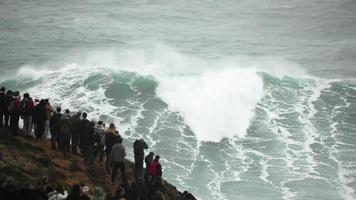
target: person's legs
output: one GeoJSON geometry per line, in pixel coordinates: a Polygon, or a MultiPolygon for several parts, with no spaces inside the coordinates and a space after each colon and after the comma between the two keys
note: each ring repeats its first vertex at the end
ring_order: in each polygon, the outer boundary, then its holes
{"type": "Polygon", "coordinates": [[[122,184],[125,184],[127,182],[126,173],[126,167],[124,162],[120,162],[118,163],[119,165],[121,176],[121,180],[123,181],[122,184]]]}
{"type": "Polygon", "coordinates": [[[104,146],[103,145],[99,145],[98,149],[99,153],[98,151],[99,155],[99,161],[101,162],[103,160],[104,152],[104,146]]]}
{"type": "Polygon", "coordinates": [[[106,170],[108,174],[110,173],[111,165],[110,157],[110,153],[106,152],[106,170]]]}
{"type": "Polygon", "coordinates": [[[26,134],[27,136],[31,136],[32,128],[33,128],[32,123],[33,125],[32,120],[32,116],[27,116],[27,125],[26,134]]]}
{"type": "Polygon", "coordinates": [[[5,127],[9,127],[9,122],[10,116],[8,112],[6,110],[4,113],[4,120],[5,118],[4,125],[5,127]]]}
{"type": "Polygon", "coordinates": [[[48,120],[46,120],[44,126],[44,131],[42,137],[42,139],[45,139],[43,140],[47,139],[49,133],[49,129],[50,121],[48,120]]]}
{"type": "Polygon", "coordinates": [[[0,115],[0,127],[3,127],[4,125],[3,120],[4,118],[4,114],[1,110],[0,115]]]}
{"type": "Polygon", "coordinates": [[[72,149],[72,153],[74,154],[77,154],[78,138],[78,136],[74,134],[72,136],[72,147],[71,145],[72,149]]]}
{"type": "Polygon", "coordinates": [[[113,184],[114,184],[117,173],[117,171],[119,167],[119,163],[118,162],[114,162],[113,165],[112,173],[111,180],[113,184]]]}
{"type": "Polygon", "coordinates": [[[56,150],[57,148],[57,144],[56,146],[57,140],[57,135],[55,131],[56,130],[52,130],[50,131],[51,133],[51,146],[52,150],[56,150]]]}

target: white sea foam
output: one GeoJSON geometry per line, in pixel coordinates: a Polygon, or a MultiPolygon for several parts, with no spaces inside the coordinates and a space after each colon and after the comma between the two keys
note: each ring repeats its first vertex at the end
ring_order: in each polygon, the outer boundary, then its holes
{"type": "Polygon", "coordinates": [[[112,51],[100,51],[85,53],[73,53],[72,60],[66,63],[76,63],[51,66],[45,66],[33,68],[26,66],[19,69],[18,76],[27,76],[36,79],[55,72],[68,73],[79,68],[83,72],[94,72],[99,69],[132,71],[144,75],[153,75],[159,83],[156,94],[167,103],[172,111],[177,111],[184,117],[185,123],[189,125],[199,141],[212,141],[217,142],[225,137],[230,138],[234,136],[244,137],[250,121],[254,115],[254,108],[263,95],[263,83],[257,71],[267,71],[278,76],[292,75],[303,76],[303,69],[282,59],[270,57],[260,57],[236,56],[219,59],[205,59],[184,55],[160,43],[153,44],[149,44],[141,49],[130,49],[118,52],[112,51]],[[55,66],[64,66],[59,68],[55,66]]]}

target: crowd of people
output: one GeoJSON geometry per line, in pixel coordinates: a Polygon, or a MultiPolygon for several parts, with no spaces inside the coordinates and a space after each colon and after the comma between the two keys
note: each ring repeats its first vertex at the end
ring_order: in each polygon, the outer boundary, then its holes
{"type": "MultiPolygon", "coordinates": [[[[51,188],[47,177],[43,178],[40,190],[31,190],[34,196],[38,195],[39,199],[57,200],[66,199],[70,200],[83,199],[134,200],[138,199],[151,200],[165,200],[165,190],[162,178],[162,168],[160,162],[160,156],[151,152],[145,156],[145,149],[149,148],[146,142],[141,138],[134,141],[133,145],[135,165],[134,171],[135,181],[130,183],[128,182],[125,162],[126,156],[126,149],[123,143],[124,139],[112,122],[106,129],[106,125],[103,121],[87,120],[88,115],[84,112],[78,112],[73,115],[67,108],[63,113],[61,107],[53,108],[48,99],[34,100],[26,92],[21,100],[20,92],[16,91],[6,90],[3,86],[0,90],[0,127],[10,128],[12,136],[19,136],[32,137],[37,140],[46,140],[50,137],[51,148],[62,152],[65,159],[70,159],[70,155],[82,156],[85,164],[89,167],[93,167],[96,159],[101,163],[105,158],[105,169],[107,173],[111,178],[111,185],[118,186],[114,195],[109,194],[105,197],[102,189],[99,187],[94,188],[94,192],[90,196],[89,187],[84,185],[74,185],[69,195],[67,191],[64,187],[60,186],[55,189],[51,188]],[[23,126],[21,130],[19,127],[20,117],[23,121],[23,126]],[[117,185],[117,179],[118,171],[120,174],[120,180],[117,185]]],[[[3,186],[1,191],[11,191],[11,184],[6,182],[3,186]]],[[[183,195],[185,200],[195,199],[190,193],[186,192],[183,195]]]]}

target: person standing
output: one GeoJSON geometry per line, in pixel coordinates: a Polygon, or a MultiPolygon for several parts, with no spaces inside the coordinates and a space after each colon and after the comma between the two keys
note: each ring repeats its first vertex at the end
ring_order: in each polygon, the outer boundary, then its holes
{"type": "Polygon", "coordinates": [[[21,105],[23,124],[23,131],[25,136],[31,136],[32,128],[32,116],[34,107],[34,103],[32,99],[28,93],[25,93],[23,97],[24,97],[22,101],[21,100],[21,105]]]}
{"type": "Polygon", "coordinates": [[[51,146],[52,150],[55,150],[60,147],[60,128],[62,127],[60,127],[62,115],[61,112],[61,107],[57,107],[56,110],[56,111],[51,118],[50,123],[51,141],[51,146]]]}
{"type": "Polygon", "coordinates": [[[45,100],[41,100],[38,105],[35,106],[33,113],[33,119],[35,126],[35,135],[38,140],[42,138],[44,133],[45,122],[47,118],[47,116],[45,110],[45,100]]]}
{"type": "Polygon", "coordinates": [[[159,161],[160,157],[159,155],[156,155],[154,160],[152,161],[150,165],[149,172],[152,178],[151,177],[151,182],[154,182],[158,179],[156,178],[161,178],[162,176],[162,169],[161,165],[159,161]]]}
{"type": "Polygon", "coordinates": [[[18,135],[19,124],[19,120],[21,112],[20,98],[20,94],[17,90],[16,92],[14,92],[12,96],[12,100],[9,102],[8,111],[10,115],[10,126],[12,135],[16,136],[17,135],[18,135]]]}
{"type": "Polygon", "coordinates": [[[79,136],[79,140],[80,148],[82,155],[83,155],[85,164],[90,165],[92,165],[92,147],[94,140],[94,126],[95,124],[86,119],[87,117],[87,113],[84,112],[80,130],[79,136]]]}
{"type": "Polygon", "coordinates": [[[148,149],[148,146],[146,142],[141,138],[142,139],[137,139],[133,144],[134,153],[135,165],[135,178],[136,180],[144,178],[142,177],[143,173],[143,167],[144,153],[144,149],[148,149]]]}
{"type": "Polygon", "coordinates": [[[70,157],[70,148],[71,130],[71,126],[69,120],[62,120],[62,122],[60,128],[60,145],[65,159],[69,159],[70,157]]]}
{"type": "Polygon", "coordinates": [[[44,129],[44,134],[42,135],[42,139],[47,139],[49,132],[50,124],[50,120],[54,111],[51,105],[50,104],[48,99],[43,100],[45,101],[45,107],[46,119],[44,129]]]}
{"type": "Polygon", "coordinates": [[[116,128],[114,124],[112,123],[111,123],[105,134],[105,141],[106,151],[105,149],[106,157],[106,170],[109,175],[110,173],[111,165],[110,161],[111,163],[110,157],[112,148],[114,144],[116,136],[115,137],[116,132],[116,128]]]}
{"type": "Polygon", "coordinates": [[[6,96],[5,91],[7,90],[3,87],[1,87],[0,92],[0,127],[3,127],[4,125],[4,121],[5,111],[7,108],[5,106],[6,96]]]}
{"type": "Polygon", "coordinates": [[[122,183],[124,184],[127,182],[126,173],[125,159],[126,155],[125,147],[122,144],[123,140],[121,137],[117,137],[116,140],[115,144],[112,148],[111,153],[111,157],[110,155],[112,165],[113,167],[112,171],[112,175],[111,180],[113,185],[115,183],[115,179],[117,174],[117,170],[120,169],[122,183]]]}
{"type": "Polygon", "coordinates": [[[103,126],[103,122],[101,121],[99,121],[95,129],[95,133],[94,137],[95,141],[95,145],[94,160],[99,154],[99,161],[101,162],[103,158],[105,142],[105,131],[103,126]]]}
{"type": "Polygon", "coordinates": [[[12,91],[10,90],[9,89],[6,93],[4,101],[4,127],[9,127],[9,124],[10,114],[8,110],[9,105],[12,100],[12,91]]]}

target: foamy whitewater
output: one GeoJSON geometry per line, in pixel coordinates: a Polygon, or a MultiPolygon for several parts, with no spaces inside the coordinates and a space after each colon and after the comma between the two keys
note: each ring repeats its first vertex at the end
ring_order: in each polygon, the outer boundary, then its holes
{"type": "Polygon", "coordinates": [[[188,190],[201,200],[274,199],[331,199],[356,199],[356,88],[355,58],[356,6],[354,1],[323,2],[273,1],[262,2],[256,1],[154,1],[89,1],[84,4],[80,1],[14,1],[0,1],[0,54],[1,86],[30,93],[34,98],[50,98],[53,106],[89,112],[89,119],[102,120],[108,123],[114,122],[125,139],[129,159],[133,160],[132,142],[139,137],[144,138],[152,151],[161,156],[165,179],[182,191],[188,190]]]}

